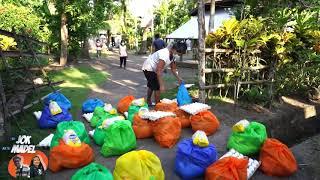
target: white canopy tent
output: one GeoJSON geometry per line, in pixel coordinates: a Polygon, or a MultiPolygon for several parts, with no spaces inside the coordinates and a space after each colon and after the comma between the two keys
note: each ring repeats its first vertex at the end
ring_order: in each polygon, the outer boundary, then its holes
{"type": "MultiPolygon", "coordinates": [[[[181,26],[173,32],[165,37],[168,39],[198,39],[198,25],[197,16],[192,16],[190,20],[181,26]]],[[[215,29],[219,28],[222,24],[223,21],[229,19],[231,16],[229,11],[222,9],[216,11],[215,16],[214,29],[215,29]]],[[[209,20],[210,16],[211,15],[207,14],[205,16],[205,24],[206,32],[208,32],[209,20]]]]}

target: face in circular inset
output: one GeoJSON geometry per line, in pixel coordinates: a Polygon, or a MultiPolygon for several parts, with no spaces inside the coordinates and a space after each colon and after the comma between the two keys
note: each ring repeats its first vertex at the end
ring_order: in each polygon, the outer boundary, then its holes
{"type": "Polygon", "coordinates": [[[39,166],[41,161],[40,162],[40,158],[37,156],[36,155],[33,159],[33,165],[35,166],[39,166]]]}
{"type": "Polygon", "coordinates": [[[13,161],[16,167],[20,167],[21,165],[21,159],[18,157],[17,157],[13,159],[13,161]]]}

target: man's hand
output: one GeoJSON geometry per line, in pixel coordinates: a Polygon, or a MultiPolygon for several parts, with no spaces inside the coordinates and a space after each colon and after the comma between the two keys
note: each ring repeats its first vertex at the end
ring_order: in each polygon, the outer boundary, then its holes
{"type": "Polygon", "coordinates": [[[178,82],[180,86],[183,81],[183,79],[179,78],[178,81],[178,82]]]}

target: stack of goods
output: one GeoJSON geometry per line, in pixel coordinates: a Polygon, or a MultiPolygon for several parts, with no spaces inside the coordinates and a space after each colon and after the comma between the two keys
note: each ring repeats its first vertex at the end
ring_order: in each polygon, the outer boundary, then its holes
{"type": "Polygon", "coordinates": [[[134,96],[126,96],[124,97],[118,102],[117,109],[119,113],[124,114],[126,112],[128,112],[129,106],[130,106],[132,102],[135,98],[134,96]]]}
{"type": "Polygon", "coordinates": [[[181,124],[178,118],[176,118],[174,113],[170,112],[154,111],[147,111],[149,112],[142,113],[140,117],[147,120],[151,121],[152,125],[152,129],[153,135],[155,139],[160,145],[162,147],[170,148],[174,146],[179,139],[180,138],[181,130],[181,124]]]}
{"type": "Polygon", "coordinates": [[[205,178],[207,180],[215,180],[219,179],[226,180],[247,180],[247,169],[249,160],[245,158],[238,158],[230,156],[231,157],[227,157],[220,159],[211,165],[206,169],[205,178]]]}
{"type": "Polygon", "coordinates": [[[102,147],[100,152],[101,152],[103,156],[107,157],[117,155],[121,155],[136,148],[136,138],[130,122],[126,120],[116,120],[109,126],[108,127],[106,122],[106,124],[103,128],[104,134],[104,139],[102,147]]]}
{"type": "Polygon", "coordinates": [[[179,109],[176,99],[172,100],[168,99],[163,99],[158,103],[156,104],[155,109],[156,111],[173,112],[177,117],[181,123],[182,128],[186,128],[190,127],[190,114],[189,114],[184,111],[179,109]]]}
{"type": "Polygon", "coordinates": [[[106,137],[107,130],[114,122],[122,120],[125,120],[123,116],[113,116],[115,117],[108,118],[104,120],[100,123],[98,125],[94,131],[92,135],[93,138],[96,144],[100,146],[103,145],[104,142],[106,137]]]}
{"type": "Polygon", "coordinates": [[[56,127],[58,123],[65,121],[72,121],[72,116],[67,109],[65,109],[59,106],[59,104],[55,101],[51,100],[48,105],[45,106],[42,112],[39,121],[38,119],[38,124],[40,128],[54,128],[56,127]]]}
{"type": "Polygon", "coordinates": [[[43,111],[40,111],[34,112],[34,116],[35,114],[37,121],[38,119],[38,124],[40,128],[56,128],[57,124],[60,122],[66,121],[70,121],[72,120],[72,116],[69,112],[68,110],[70,110],[72,105],[71,104],[71,103],[62,93],[58,92],[54,92],[50,94],[44,99],[44,107],[43,111]]]}
{"type": "Polygon", "coordinates": [[[209,144],[208,140],[204,132],[198,131],[193,135],[192,139],[186,139],[182,141],[178,144],[178,148],[175,161],[175,172],[183,179],[194,179],[203,176],[207,168],[213,163],[217,160],[217,152],[213,144],[209,144]]]}
{"type": "Polygon", "coordinates": [[[180,105],[180,109],[186,112],[192,116],[190,116],[191,122],[191,126],[193,131],[195,131],[200,130],[205,132],[207,134],[205,135],[210,135],[216,132],[220,125],[220,123],[214,114],[208,110],[211,108],[211,107],[205,104],[199,103],[196,102],[196,103],[189,104],[181,106],[180,105]]]}
{"type": "Polygon", "coordinates": [[[132,151],[125,154],[120,157],[116,160],[116,163],[115,168],[113,174],[115,180],[122,180],[126,179],[135,180],[163,180],[165,179],[165,175],[163,170],[162,167],[160,159],[154,154],[152,152],[144,150],[140,150],[138,151],[132,151]]]}
{"type": "Polygon", "coordinates": [[[91,127],[96,127],[102,123],[105,119],[110,118],[117,116],[119,116],[116,109],[111,106],[111,104],[105,104],[104,107],[96,107],[94,111],[91,119],[89,120],[90,122],[91,127]]]}
{"type": "Polygon", "coordinates": [[[136,136],[136,138],[140,139],[149,138],[153,136],[152,123],[152,122],[146,119],[142,119],[139,114],[140,113],[136,113],[133,119],[133,125],[132,125],[134,132],[136,136]]]}
{"type": "Polygon", "coordinates": [[[248,159],[247,172],[247,179],[251,178],[252,176],[259,167],[261,163],[261,162],[258,161],[247,157],[233,149],[230,150],[224,155],[219,159],[222,159],[228,157],[233,157],[241,159],[242,158],[248,159]]]}
{"type": "Polygon", "coordinates": [[[267,134],[266,129],[264,125],[257,122],[252,122],[250,123],[243,120],[233,126],[231,135],[229,138],[228,143],[227,145],[228,149],[233,149],[232,148],[245,155],[253,155],[259,153],[260,149],[267,137],[267,134]]]}
{"type": "Polygon", "coordinates": [[[155,109],[157,111],[173,112],[177,110],[175,109],[178,109],[178,105],[176,101],[177,100],[163,99],[161,100],[160,101],[160,102],[156,104],[155,109]]]}
{"type": "Polygon", "coordinates": [[[113,177],[109,170],[102,165],[93,162],[79,170],[72,176],[71,180],[113,180],[113,177]]]}
{"type": "Polygon", "coordinates": [[[94,112],[95,108],[98,107],[104,107],[104,103],[101,99],[95,98],[91,99],[87,99],[82,105],[82,112],[85,113],[90,113],[94,112]]]}
{"type": "Polygon", "coordinates": [[[267,139],[266,139],[262,147],[260,152],[261,170],[266,174],[272,176],[279,176],[283,177],[292,175],[296,172],[298,168],[297,163],[294,156],[290,150],[287,146],[276,139],[269,138],[267,139]]]}
{"type": "Polygon", "coordinates": [[[133,122],[133,118],[136,113],[138,113],[141,108],[148,109],[148,105],[145,101],[144,98],[138,98],[140,99],[136,99],[132,101],[128,109],[128,118],[127,118],[131,123],[133,122]]]}
{"type": "Polygon", "coordinates": [[[71,121],[69,122],[62,122],[58,124],[56,132],[53,137],[51,143],[51,148],[49,156],[49,169],[54,172],[59,171],[64,168],[76,168],[81,167],[90,163],[94,161],[94,154],[93,149],[89,146],[90,140],[84,126],[84,124],[78,121],[71,121]]]}

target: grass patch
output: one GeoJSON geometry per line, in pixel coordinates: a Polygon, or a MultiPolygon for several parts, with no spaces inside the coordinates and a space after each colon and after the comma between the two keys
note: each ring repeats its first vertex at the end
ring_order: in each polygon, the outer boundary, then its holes
{"type": "MultiPolygon", "coordinates": [[[[62,89],[62,93],[71,101],[72,105],[71,112],[75,121],[77,118],[77,113],[81,108],[83,102],[87,97],[92,88],[97,87],[106,81],[108,74],[105,72],[97,70],[87,65],[82,65],[76,67],[70,68],[66,68],[60,71],[53,71],[49,72],[49,76],[53,81],[57,81],[64,80],[64,83],[56,87],[58,89],[62,89]]],[[[32,136],[31,140],[31,144],[38,144],[42,139],[50,134],[55,132],[55,129],[39,129],[38,125],[34,116],[33,115],[33,111],[38,111],[43,109],[43,105],[40,103],[35,105],[24,113],[19,114],[16,119],[11,119],[11,128],[12,136],[24,135],[23,134],[32,136]]],[[[7,166],[8,162],[13,155],[8,151],[0,153],[0,158],[1,162],[0,171],[0,179],[11,179],[7,171],[7,166]]],[[[41,90],[39,97],[41,97],[53,91],[48,88],[41,90]]],[[[36,95],[31,95],[26,99],[26,104],[37,99],[36,95]]],[[[14,141],[11,142],[7,141],[1,146],[7,146],[11,147],[14,141]]]]}
{"type": "MultiPolygon", "coordinates": [[[[81,108],[82,104],[86,99],[92,88],[98,87],[98,86],[106,81],[108,74],[105,72],[97,70],[91,67],[86,65],[70,68],[66,68],[60,71],[52,71],[48,74],[53,81],[63,80],[66,82],[56,87],[58,89],[62,88],[61,92],[72,102],[72,107],[71,112],[74,120],[77,120],[77,113],[81,108]]],[[[19,114],[16,119],[12,119],[12,135],[15,136],[21,134],[26,134],[32,136],[32,142],[36,144],[46,136],[56,130],[52,129],[39,129],[35,118],[32,113],[43,109],[43,104],[39,103],[26,111],[24,114],[19,114]]],[[[49,88],[41,91],[40,95],[41,97],[51,92],[49,88]]],[[[35,100],[36,96],[31,94],[26,101],[27,103],[35,100]]]]}

